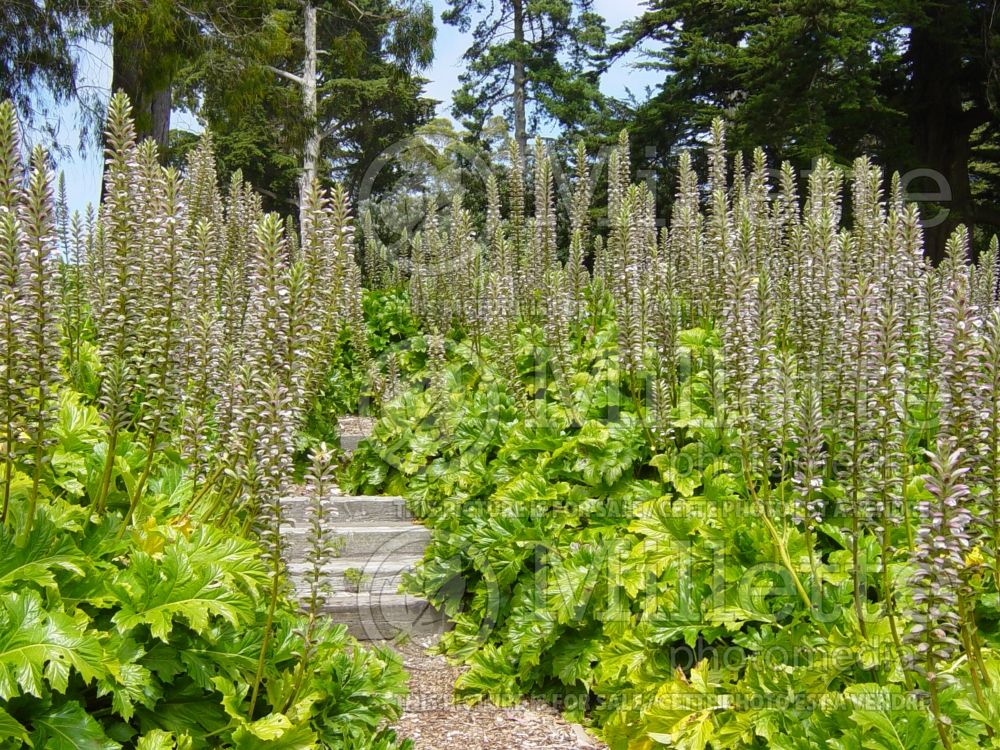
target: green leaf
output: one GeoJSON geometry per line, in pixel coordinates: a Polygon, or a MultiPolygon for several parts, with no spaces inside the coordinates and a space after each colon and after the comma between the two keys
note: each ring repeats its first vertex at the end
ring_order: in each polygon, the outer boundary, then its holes
{"type": "Polygon", "coordinates": [[[71,535],[59,529],[44,516],[39,516],[24,544],[18,544],[13,533],[5,527],[0,529],[0,590],[13,589],[21,582],[29,582],[47,588],[56,588],[55,572],[61,570],[83,577],[89,559],[75,546],[71,535]]]}
{"type": "Polygon", "coordinates": [[[141,737],[138,741],[136,746],[136,750],[174,750],[176,746],[173,734],[159,729],[155,729],[141,737]]]}
{"type": "Polygon", "coordinates": [[[247,729],[256,737],[263,740],[274,740],[279,738],[286,734],[293,726],[288,717],[280,713],[272,713],[247,725],[247,729]]]}
{"type": "Polygon", "coordinates": [[[25,728],[15,719],[0,706],[0,747],[7,740],[13,739],[28,745],[32,745],[31,740],[25,728]]]}
{"type": "MultiPolygon", "coordinates": [[[[292,727],[289,721],[289,726],[279,729],[278,724],[269,716],[245,727],[240,727],[233,735],[233,740],[236,750],[312,750],[316,745],[318,739],[316,734],[306,725],[292,727]],[[265,733],[268,737],[260,737],[258,732],[265,733]],[[266,726],[257,726],[266,721],[266,726]]],[[[288,723],[288,718],[279,714],[271,716],[280,716],[288,723]]]]}
{"type": "Polygon", "coordinates": [[[470,669],[459,677],[455,685],[456,693],[467,700],[477,700],[486,697],[499,706],[507,706],[514,705],[520,697],[515,674],[515,668],[505,651],[486,643],[470,660],[470,669]]]}
{"type": "Polygon", "coordinates": [[[127,721],[132,719],[136,702],[151,708],[161,695],[160,683],[152,678],[150,670],[140,662],[146,652],[132,639],[111,631],[109,640],[105,644],[107,655],[105,663],[108,673],[107,678],[99,680],[98,696],[111,694],[112,698],[112,709],[127,721]]]}
{"type": "Polygon", "coordinates": [[[847,686],[844,696],[855,706],[850,718],[854,724],[851,731],[856,731],[865,750],[932,750],[938,747],[939,740],[935,726],[927,712],[906,707],[911,698],[896,686],[882,686],[866,683],[847,686]]]}
{"type": "Polygon", "coordinates": [[[205,557],[198,566],[192,565],[191,557],[178,544],[168,546],[161,562],[142,552],[135,552],[130,567],[120,572],[112,586],[122,601],[121,610],[111,619],[121,632],[143,624],[149,626],[154,637],[168,642],[176,619],[184,620],[191,629],[202,635],[208,630],[213,617],[222,617],[235,626],[252,619],[254,610],[250,598],[226,584],[229,575],[213,557],[205,557]]]}
{"type": "Polygon", "coordinates": [[[147,732],[156,729],[171,731],[179,727],[183,727],[196,737],[218,732],[227,726],[229,719],[216,697],[208,695],[202,690],[188,685],[180,688],[176,684],[172,690],[156,703],[155,709],[148,709],[143,706],[137,706],[136,713],[140,720],[139,725],[142,731],[147,732]]]}
{"type": "Polygon", "coordinates": [[[99,723],[88,714],[78,702],[70,701],[33,718],[32,723],[35,728],[31,738],[36,746],[48,750],[117,750],[121,745],[109,739],[103,731],[99,723]]]}
{"type": "Polygon", "coordinates": [[[30,590],[23,594],[11,593],[0,597],[0,698],[8,699],[23,692],[40,697],[43,695],[43,677],[56,692],[66,691],[71,668],[76,669],[86,683],[107,673],[103,663],[104,653],[97,639],[88,633],[83,625],[60,612],[48,612],[43,608],[40,595],[30,590]]]}
{"type": "Polygon", "coordinates": [[[674,455],[660,454],[650,459],[650,465],[658,469],[663,481],[671,483],[680,495],[684,497],[692,497],[702,482],[701,472],[689,466],[689,462],[674,455]]]}

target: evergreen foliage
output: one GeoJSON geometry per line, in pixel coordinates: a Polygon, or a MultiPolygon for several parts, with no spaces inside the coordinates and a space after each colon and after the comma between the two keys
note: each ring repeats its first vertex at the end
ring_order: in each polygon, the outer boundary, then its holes
{"type": "Polygon", "coordinates": [[[731,140],[741,151],[762,145],[777,159],[788,159],[804,170],[821,153],[846,166],[859,153],[867,154],[891,171],[934,170],[936,178],[922,177],[903,187],[914,193],[943,194],[926,206],[928,219],[947,209],[949,219],[927,232],[926,249],[936,263],[944,259],[947,239],[960,222],[994,232],[1000,224],[996,201],[995,162],[998,124],[996,63],[999,44],[993,4],[979,0],[949,0],[935,3],[857,0],[823,3],[795,0],[780,5],[756,0],[706,3],[699,0],[653,1],[642,15],[627,24],[611,55],[646,48],[646,64],[665,76],[653,98],[637,107],[630,129],[639,145],[656,149],[661,160],[694,143],[717,116],[731,121],[731,140]]]}
{"type": "Polygon", "coordinates": [[[547,2],[532,0],[507,0],[497,3],[485,3],[478,0],[450,0],[442,20],[466,32],[472,30],[474,41],[463,56],[467,66],[459,78],[463,86],[454,95],[453,112],[475,136],[498,108],[511,117],[522,157],[526,155],[528,126],[534,131],[542,121],[557,122],[571,133],[593,126],[606,114],[604,99],[599,90],[599,75],[594,63],[604,49],[606,32],[603,18],[594,11],[591,0],[558,0],[547,2]]]}
{"type": "MultiPolygon", "coordinates": [[[[421,72],[431,63],[435,31],[430,6],[420,3],[408,5],[385,0],[366,0],[359,2],[314,2],[318,15],[318,125],[323,136],[321,174],[325,186],[337,179],[355,188],[375,156],[408,134],[432,115],[432,103],[423,96],[421,72]]],[[[267,23],[244,38],[238,51],[219,46],[183,69],[184,100],[199,112],[214,135],[220,170],[227,176],[239,168],[246,179],[264,193],[266,206],[285,213],[297,200],[297,183],[304,143],[313,125],[304,114],[301,91],[273,71],[279,69],[299,75],[303,58],[301,3],[273,1],[267,23]]]]}

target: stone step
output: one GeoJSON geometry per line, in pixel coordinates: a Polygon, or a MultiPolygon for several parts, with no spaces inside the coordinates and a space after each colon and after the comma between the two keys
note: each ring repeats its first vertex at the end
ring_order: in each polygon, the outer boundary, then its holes
{"type": "Polygon", "coordinates": [[[345,453],[353,453],[358,447],[360,443],[368,437],[367,435],[354,434],[340,435],[340,444],[341,450],[345,453]]]}
{"type": "MultiPolygon", "coordinates": [[[[405,501],[402,497],[386,496],[331,496],[323,500],[323,505],[331,524],[385,521],[391,522],[412,521],[414,516],[407,510],[405,501]]],[[[285,519],[290,525],[299,526],[308,524],[312,499],[302,496],[285,497],[282,502],[285,519]]]]}
{"type": "MultiPolygon", "coordinates": [[[[353,590],[344,577],[345,571],[352,569],[361,571],[366,578],[360,585],[361,591],[389,594],[398,593],[404,574],[413,570],[421,558],[419,555],[405,556],[400,555],[382,559],[355,560],[340,558],[331,561],[321,568],[326,583],[336,592],[347,592],[353,590]]],[[[307,577],[311,572],[311,566],[307,563],[301,562],[288,565],[289,576],[298,591],[307,586],[307,577]]]]}
{"type": "Polygon", "coordinates": [[[404,594],[371,594],[367,592],[337,594],[328,598],[323,610],[336,622],[345,624],[352,635],[361,640],[390,640],[402,632],[412,635],[434,634],[446,631],[449,627],[447,617],[425,600],[404,594]]]}
{"type": "MultiPolygon", "coordinates": [[[[337,523],[331,527],[329,537],[333,542],[342,544],[339,557],[343,559],[383,559],[398,555],[412,556],[421,554],[430,540],[430,532],[424,527],[414,523],[400,522],[380,522],[376,524],[347,524],[337,523]]],[[[309,547],[308,528],[304,526],[286,526],[281,529],[287,548],[287,558],[290,563],[305,561],[309,547]]]]}
{"type": "MultiPolygon", "coordinates": [[[[414,521],[402,497],[350,496],[332,495],[322,500],[326,514],[325,523],[330,541],[339,544],[339,555],[323,566],[324,582],[335,592],[328,597],[324,610],[333,620],[345,624],[354,636],[362,640],[388,640],[403,632],[415,635],[436,634],[449,629],[448,619],[424,600],[401,592],[401,584],[405,574],[413,569],[422,557],[431,537],[429,530],[414,521]],[[352,568],[360,570],[367,579],[354,592],[349,589],[344,573],[352,568]]],[[[291,496],[282,500],[284,522],[281,528],[291,584],[300,600],[308,597],[310,499],[305,496],[291,496]]]]}

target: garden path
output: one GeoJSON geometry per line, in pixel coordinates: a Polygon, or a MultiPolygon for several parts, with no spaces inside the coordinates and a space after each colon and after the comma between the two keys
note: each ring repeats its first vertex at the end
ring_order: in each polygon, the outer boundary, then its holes
{"type": "Polygon", "coordinates": [[[552,706],[540,701],[523,701],[514,707],[500,708],[486,701],[475,706],[454,703],[453,686],[462,669],[448,664],[443,657],[426,653],[438,636],[416,636],[400,644],[388,644],[401,653],[410,678],[410,695],[406,702],[404,714],[395,725],[400,736],[411,738],[417,750],[594,750],[607,747],[588,734],[582,726],[565,721],[552,706]]]}
{"type": "MultiPolygon", "coordinates": [[[[346,496],[334,487],[324,502],[334,534],[342,539],[341,556],[325,567],[335,593],[328,599],[326,610],[360,639],[382,642],[401,653],[409,676],[410,695],[405,702],[404,713],[394,726],[401,737],[413,739],[416,750],[596,750],[607,747],[589,735],[582,726],[565,721],[556,709],[545,702],[524,700],[511,707],[499,707],[487,701],[474,706],[454,702],[454,685],[462,670],[429,651],[448,624],[427,602],[399,593],[402,575],[419,560],[429,539],[428,531],[414,522],[401,497],[346,496]],[[348,586],[349,570],[364,577],[358,586],[348,586]]],[[[293,582],[301,586],[306,563],[309,493],[299,490],[284,500],[287,525],[284,530],[293,582]]],[[[371,420],[363,418],[340,418],[341,448],[350,453],[371,429],[371,420]]]]}

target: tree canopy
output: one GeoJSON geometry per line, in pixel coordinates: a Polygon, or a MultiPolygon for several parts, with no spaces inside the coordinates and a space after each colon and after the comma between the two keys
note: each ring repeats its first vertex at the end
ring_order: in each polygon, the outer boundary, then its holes
{"type": "Polygon", "coordinates": [[[454,95],[453,112],[474,133],[481,131],[485,122],[499,108],[511,116],[522,157],[527,149],[528,129],[536,130],[542,121],[553,121],[569,132],[598,127],[606,117],[605,100],[599,90],[599,71],[595,62],[606,46],[604,19],[593,10],[592,0],[502,0],[496,3],[477,0],[448,0],[449,8],[443,15],[443,21],[467,32],[472,29],[474,41],[464,54],[466,66],[460,77],[462,86],[454,95]]]}
{"type": "Polygon", "coordinates": [[[314,3],[317,13],[317,103],[316,124],[305,115],[301,91],[294,79],[301,73],[305,54],[301,6],[296,0],[277,0],[266,23],[253,38],[244,38],[244,52],[236,56],[225,48],[199,58],[184,71],[185,101],[196,108],[214,134],[222,170],[239,168],[278,207],[293,203],[303,147],[315,124],[321,133],[322,181],[337,179],[356,183],[367,166],[366,162],[432,115],[432,102],[422,95],[424,80],[418,73],[432,60],[434,31],[431,7],[421,3],[403,7],[390,0],[330,0],[314,3]]]}
{"type": "MultiPolygon", "coordinates": [[[[975,154],[994,149],[997,133],[997,44],[993,4],[979,0],[943,0],[934,3],[891,0],[787,0],[778,4],[761,0],[652,0],[646,13],[631,23],[611,54],[615,55],[656,42],[646,64],[663,71],[664,79],[656,95],[635,111],[636,142],[670,151],[689,145],[705,133],[712,118],[722,115],[731,123],[732,144],[743,149],[762,145],[776,158],[789,158],[803,167],[822,154],[844,163],[865,152],[890,168],[904,173],[917,169],[934,170],[951,192],[949,220],[931,232],[930,250],[940,258],[945,236],[958,221],[1000,226],[991,195],[995,177],[978,165],[975,154]]],[[[938,191],[926,178],[913,186],[914,192],[938,191]]]]}
{"type": "Polygon", "coordinates": [[[77,66],[72,50],[71,24],[80,17],[79,4],[68,0],[39,3],[34,0],[5,0],[0,6],[0,101],[8,100],[14,103],[20,115],[26,123],[46,127],[47,110],[38,92],[44,89],[53,105],[61,104],[77,96],[77,66]]]}

